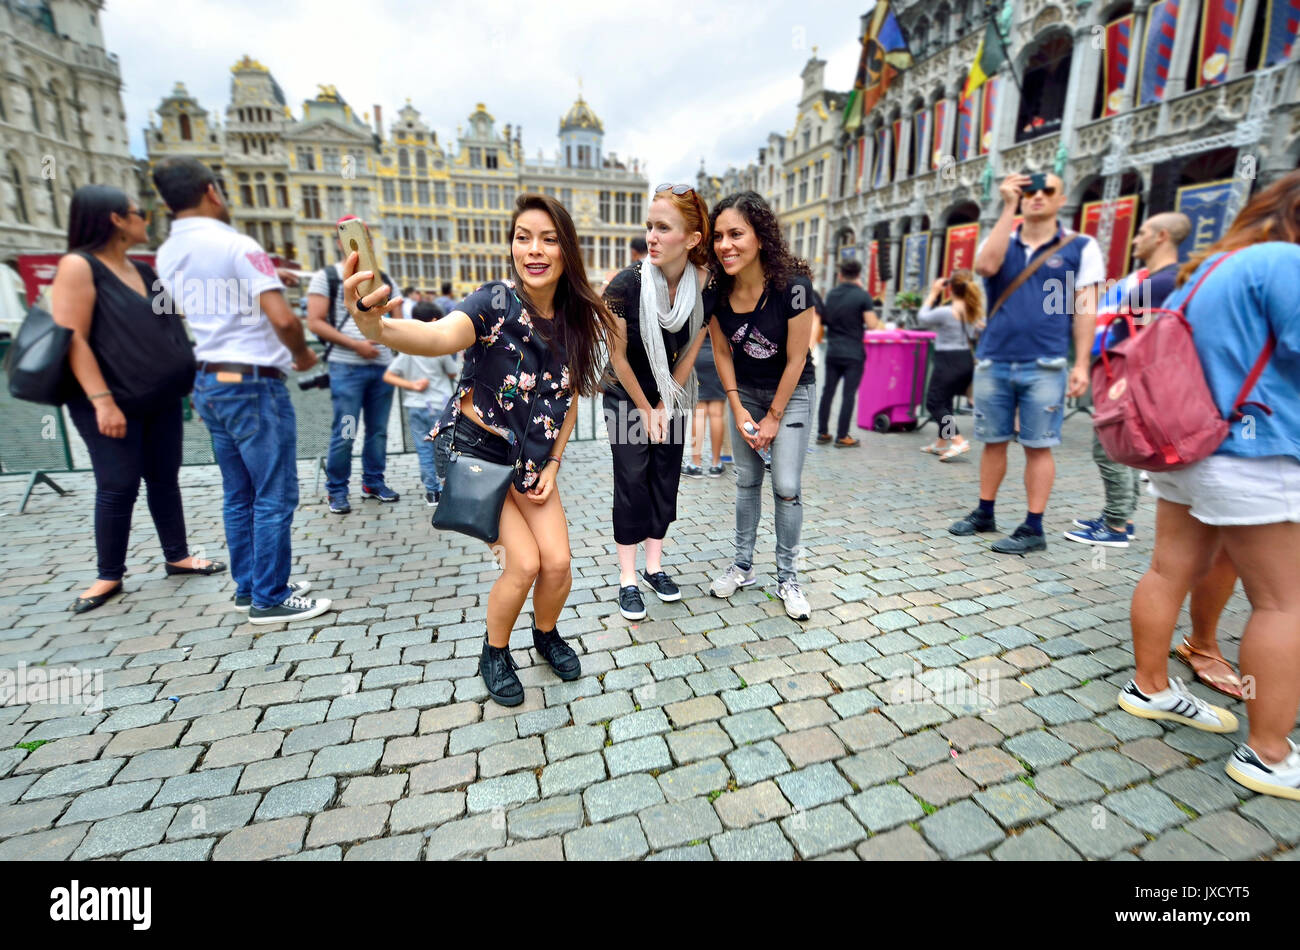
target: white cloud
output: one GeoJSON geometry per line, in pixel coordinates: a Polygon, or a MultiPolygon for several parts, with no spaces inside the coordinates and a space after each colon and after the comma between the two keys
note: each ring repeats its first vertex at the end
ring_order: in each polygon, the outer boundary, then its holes
{"type": "Polygon", "coordinates": [[[605,150],[643,160],[654,180],[692,180],[702,156],[712,172],[752,161],[770,131],[787,132],[801,91],[800,73],[815,44],[828,63],[826,79],[832,89],[848,90],[856,67],[859,6],[845,3],[795,3],[772,0],[665,0],[634,6],[598,0],[557,0],[546,5],[505,0],[453,0],[425,5],[391,0],[268,3],[264,0],[110,0],[103,15],[107,47],[120,56],[133,151],[143,155],[142,133],[151,111],[178,80],[222,121],[230,90],[230,66],[246,53],[270,67],[296,116],[319,83],[333,84],[359,114],[381,103],[387,123],[408,98],[447,146],[478,102],[483,102],[499,123],[521,126],[527,155],[555,152],[558,121],[573,102],[581,79],[584,96],[605,123],[605,150]]]}

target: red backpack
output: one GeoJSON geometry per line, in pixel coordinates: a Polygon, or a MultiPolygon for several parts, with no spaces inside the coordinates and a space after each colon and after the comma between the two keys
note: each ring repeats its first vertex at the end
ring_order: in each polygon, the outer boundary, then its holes
{"type": "Polygon", "coordinates": [[[1246,401],[1275,350],[1275,339],[1272,334],[1239,392],[1230,421],[1221,416],[1210,392],[1193,340],[1193,329],[1184,314],[1206,278],[1232,253],[1224,255],[1205,271],[1179,309],[1152,308],[1114,314],[1106,321],[1107,331],[1115,319],[1126,319],[1131,333],[1115,346],[1102,346],[1100,359],[1092,368],[1095,431],[1107,455],[1114,461],[1146,471],[1169,471],[1186,467],[1213,454],[1228,435],[1231,421],[1240,420],[1243,406],[1255,405],[1269,415],[1273,412],[1267,405],[1246,401]]]}

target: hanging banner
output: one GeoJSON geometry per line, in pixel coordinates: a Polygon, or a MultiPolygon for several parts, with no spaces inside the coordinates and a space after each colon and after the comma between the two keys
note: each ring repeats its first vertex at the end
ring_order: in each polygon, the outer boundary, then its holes
{"type": "Polygon", "coordinates": [[[1227,210],[1234,182],[1230,179],[1181,187],[1177,190],[1176,210],[1186,215],[1191,222],[1191,231],[1179,248],[1179,260],[1184,263],[1188,258],[1212,244],[1222,236],[1228,225],[1227,210]]]}
{"type": "Polygon", "coordinates": [[[964,161],[976,155],[976,131],[983,90],[982,86],[975,90],[969,98],[962,100],[959,107],[957,161],[964,161]]]}
{"type": "Polygon", "coordinates": [[[937,101],[934,106],[934,118],[933,122],[934,136],[931,158],[931,169],[936,171],[940,168],[948,141],[948,128],[949,104],[946,99],[937,101]]]}
{"type": "Polygon", "coordinates": [[[1180,0],[1160,0],[1149,8],[1141,67],[1140,104],[1144,106],[1156,103],[1163,99],[1171,64],[1180,0]]]}
{"type": "Polygon", "coordinates": [[[876,150],[873,180],[873,188],[882,188],[889,182],[889,162],[891,145],[890,140],[891,133],[889,126],[883,126],[876,134],[875,142],[876,150]]]}
{"type": "Polygon", "coordinates": [[[1290,58],[1300,29],[1300,0],[1264,0],[1266,10],[1265,19],[1267,26],[1266,40],[1261,50],[1259,68],[1275,65],[1290,58]]]}
{"type": "Polygon", "coordinates": [[[1134,16],[1129,14],[1106,25],[1105,36],[1103,78],[1105,83],[1104,116],[1114,115],[1121,111],[1124,98],[1124,88],[1130,60],[1131,40],[1134,16]]]}
{"type": "Polygon", "coordinates": [[[929,111],[924,109],[914,114],[912,131],[913,139],[911,153],[913,160],[909,168],[910,173],[919,174],[926,170],[925,156],[929,153],[927,138],[927,134],[929,130],[929,111]]]}
{"type": "Polygon", "coordinates": [[[930,236],[929,230],[919,233],[904,235],[903,242],[902,290],[924,294],[930,236]]]}
{"type": "Polygon", "coordinates": [[[1238,14],[1239,0],[1204,0],[1198,49],[1196,85],[1199,87],[1221,83],[1226,77],[1236,21],[1238,14]]]}
{"type": "MultiPolygon", "coordinates": [[[[1106,269],[1107,280],[1116,282],[1127,275],[1131,261],[1131,253],[1136,221],[1138,199],[1137,195],[1121,196],[1116,202],[1106,269]]],[[[1083,204],[1081,232],[1096,238],[1099,233],[1104,201],[1094,201],[1083,204]]]]}
{"type": "Polygon", "coordinates": [[[973,223],[954,225],[947,228],[942,276],[947,277],[956,269],[972,269],[979,236],[979,222],[973,223]]]}
{"type": "Polygon", "coordinates": [[[878,252],[878,241],[873,240],[869,242],[869,276],[867,289],[873,298],[878,299],[883,298],[884,287],[879,275],[878,252]]]}
{"type": "Polygon", "coordinates": [[[903,149],[903,132],[904,126],[902,118],[892,122],[894,158],[893,181],[901,180],[907,176],[907,156],[903,149]]]}
{"type": "Polygon", "coordinates": [[[980,154],[986,154],[991,150],[993,143],[995,114],[999,90],[1000,80],[996,76],[990,78],[984,86],[985,93],[980,125],[980,154]]]}
{"type": "Polygon", "coordinates": [[[865,136],[861,135],[857,140],[856,145],[856,173],[854,177],[855,189],[856,193],[861,193],[863,186],[864,168],[866,148],[867,141],[865,136]]]}

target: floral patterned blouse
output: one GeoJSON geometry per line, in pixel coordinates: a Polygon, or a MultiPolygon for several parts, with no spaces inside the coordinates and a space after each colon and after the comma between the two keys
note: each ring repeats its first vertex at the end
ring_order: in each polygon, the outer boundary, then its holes
{"type": "Polygon", "coordinates": [[[455,394],[430,433],[433,437],[457,421],[463,396],[472,389],[474,407],[483,423],[503,436],[517,449],[521,442],[523,447],[513,483],[521,493],[535,484],[557,438],[573,397],[565,358],[558,340],[550,344],[534,329],[533,320],[510,285],[498,280],[483,285],[456,308],[471,317],[477,332],[477,343],[466,350],[464,366],[455,394]]]}

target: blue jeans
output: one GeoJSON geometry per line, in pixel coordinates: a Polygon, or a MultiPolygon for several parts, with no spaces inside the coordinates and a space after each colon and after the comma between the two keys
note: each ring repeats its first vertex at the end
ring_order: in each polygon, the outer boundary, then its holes
{"type": "Polygon", "coordinates": [[[435,463],[434,442],[427,438],[436,420],[436,414],[429,409],[408,407],[407,411],[410,431],[418,457],[422,481],[426,490],[432,492],[441,492],[442,484],[435,463]]]}
{"type": "MultiPolygon", "coordinates": [[[[813,418],[814,383],[796,386],[786,407],[776,436],[771,445],[771,468],[775,513],[777,577],[778,583],[797,579],[796,558],[800,540],[803,515],[801,479],[813,418]]],[[[752,566],[758,523],[761,517],[762,489],[765,467],[761,458],[736,431],[731,438],[737,484],[735,543],[737,565],[746,569],[752,566]]],[[[767,413],[776,394],[776,388],[762,389],[738,384],[738,397],[757,425],[767,413]]]]}
{"type": "Polygon", "coordinates": [[[1066,357],[1022,362],[1011,362],[982,359],[977,361],[973,374],[974,438],[986,443],[1008,442],[1015,437],[1025,448],[1048,448],[1060,444],[1068,370],[1066,357]],[[1018,412],[1018,435],[1016,421],[1018,412]]]}
{"type": "Polygon", "coordinates": [[[199,372],[196,379],[192,402],[211,433],[214,455],[222,473],[224,526],[237,597],[251,596],[253,607],[265,608],[281,604],[290,594],[291,526],[299,498],[296,465],[296,415],[284,381],[264,377],[235,383],[218,383],[215,374],[199,372]]]}
{"type": "Polygon", "coordinates": [[[364,412],[365,435],[362,451],[363,486],[374,488],[383,485],[386,460],[387,427],[394,389],[382,380],[387,367],[383,365],[356,365],[332,362],[329,365],[331,394],[334,412],[329,449],[326,464],[326,488],[330,496],[347,495],[351,470],[353,441],[364,412]]]}

